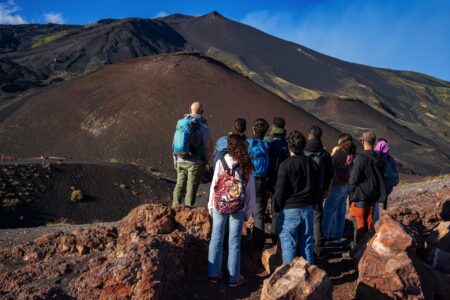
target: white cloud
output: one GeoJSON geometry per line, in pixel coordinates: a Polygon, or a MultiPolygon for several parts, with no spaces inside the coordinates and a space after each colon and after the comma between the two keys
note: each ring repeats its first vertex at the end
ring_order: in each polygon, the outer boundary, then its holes
{"type": "Polygon", "coordinates": [[[64,22],[65,22],[63,17],[62,14],[54,12],[48,12],[50,13],[45,13],[43,16],[44,21],[48,23],[59,24],[64,24],[64,22]]]}
{"type": "Polygon", "coordinates": [[[23,24],[27,23],[25,19],[25,18],[18,14],[16,13],[21,9],[15,4],[14,0],[8,0],[8,1],[4,3],[0,3],[0,24],[23,24]]]}
{"type": "Polygon", "coordinates": [[[158,18],[168,16],[168,13],[165,11],[160,11],[152,18],[158,18]]]}

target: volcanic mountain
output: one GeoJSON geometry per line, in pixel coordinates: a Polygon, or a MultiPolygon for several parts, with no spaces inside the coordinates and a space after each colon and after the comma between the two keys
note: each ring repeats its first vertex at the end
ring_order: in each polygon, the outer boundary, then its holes
{"type": "Polygon", "coordinates": [[[164,54],[133,59],[122,63],[105,66],[87,75],[41,90],[30,96],[18,99],[2,108],[0,112],[0,126],[1,148],[4,153],[11,156],[28,157],[43,154],[118,161],[132,163],[166,172],[173,170],[171,154],[171,144],[176,121],[186,113],[190,104],[193,99],[200,99],[204,105],[206,115],[215,138],[230,130],[235,117],[244,117],[250,122],[260,117],[270,120],[274,116],[284,116],[290,129],[297,128],[305,132],[314,124],[320,125],[324,130],[324,140],[329,148],[336,140],[339,132],[332,127],[314,117],[302,109],[287,102],[225,66],[217,61],[197,55],[181,54],[164,54]]]}
{"type": "Polygon", "coordinates": [[[40,31],[28,29],[29,25],[4,26],[0,27],[0,49],[16,48],[21,50],[0,55],[0,98],[9,98],[30,88],[42,86],[65,80],[85,73],[94,70],[102,65],[120,62],[126,59],[156,54],[184,50],[185,42],[183,38],[165,23],[148,19],[136,19],[132,18],[120,20],[105,19],[86,26],[69,26],[49,27],[43,24],[40,31]],[[16,32],[20,31],[28,31],[17,39],[16,45],[10,41],[16,32]]]}
{"type": "MultiPolygon", "coordinates": [[[[362,104],[366,105],[373,122],[365,124],[366,116],[344,112],[340,119],[326,118],[343,131],[349,131],[354,134],[359,134],[367,128],[376,128],[378,135],[382,136],[387,132],[395,132],[389,135],[398,140],[392,142],[402,145],[402,150],[394,148],[394,153],[407,165],[413,166],[412,159],[403,158],[403,149],[411,149],[407,155],[413,156],[427,164],[429,159],[428,153],[432,153],[435,166],[419,167],[415,171],[428,174],[450,171],[450,101],[450,83],[418,73],[383,69],[347,62],[322,54],[297,44],[280,39],[243,24],[228,19],[215,12],[199,17],[191,17],[179,15],[169,16],[161,19],[169,24],[196,50],[220,61],[262,86],[319,117],[333,114],[327,106],[320,107],[323,101],[315,101],[321,97],[338,97],[360,100],[346,103],[346,107],[362,104]],[[410,146],[415,143],[422,149],[416,152],[410,146]],[[354,127],[351,123],[358,118],[360,126],[354,127]],[[404,137],[402,133],[405,126],[410,132],[404,137]],[[309,110],[313,105],[315,110],[309,110]],[[390,125],[386,125],[386,119],[390,125]]],[[[358,107],[348,109],[355,111],[358,107]]]]}
{"type": "MultiPolygon", "coordinates": [[[[21,103],[35,90],[89,73],[106,64],[114,64],[131,58],[169,52],[179,52],[200,53],[221,62],[264,88],[327,122],[341,131],[349,132],[356,136],[366,129],[375,129],[378,136],[387,138],[394,146],[392,151],[404,167],[404,171],[420,174],[438,174],[450,171],[450,102],[450,83],[419,73],[381,69],[343,61],[317,52],[297,44],[280,39],[243,24],[233,21],[214,12],[203,16],[194,17],[177,14],[157,19],[142,19],[132,18],[120,20],[106,19],[84,26],[30,25],[4,26],[0,27],[0,63],[0,104],[10,103],[12,99],[22,98],[21,103]],[[336,106],[336,111],[330,109],[336,106]]],[[[18,105],[16,101],[2,110],[2,119],[14,111],[18,105]]],[[[1,139],[0,146],[8,142],[1,139]]],[[[195,80],[188,76],[187,81],[195,80]]],[[[128,94],[133,91],[123,91],[128,94]]]]}

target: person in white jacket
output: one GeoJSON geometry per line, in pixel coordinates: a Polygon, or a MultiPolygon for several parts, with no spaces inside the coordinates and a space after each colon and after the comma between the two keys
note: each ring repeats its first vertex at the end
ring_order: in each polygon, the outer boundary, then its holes
{"type": "Polygon", "coordinates": [[[229,286],[234,287],[241,285],[245,280],[240,273],[240,246],[242,229],[244,221],[252,215],[255,205],[256,200],[255,183],[252,171],[252,163],[248,153],[248,147],[246,141],[240,136],[236,134],[231,134],[228,138],[228,153],[222,159],[217,161],[211,187],[208,205],[208,209],[213,221],[213,225],[208,256],[208,278],[210,282],[215,283],[221,280],[221,272],[225,227],[228,221],[229,227],[228,256],[229,286]],[[227,172],[234,175],[237,180],[242,181],[242,199],[236,213],[221,213],[217,210],[224,210],[218,207],[217,196],[218,181],[227,172]]]}

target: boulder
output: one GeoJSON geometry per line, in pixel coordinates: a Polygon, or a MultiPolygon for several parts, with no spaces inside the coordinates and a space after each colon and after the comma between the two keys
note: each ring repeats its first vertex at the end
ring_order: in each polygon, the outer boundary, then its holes
{"type": "Polygon", "coordinates": [[[333,286],[326,272],[314,265],[310,265],[306,260],[301,257],[296,257],[290,265],[283,265],[276,269],[272,276],[264,281],[260,299],[263,300],[288,299],[306,299],[310,300],[317,299],[332,299],[332,294],[333,286]]]}
{"type": "Polygon", "coordinates": [[[116,226],[87,226],[69,233],[58,232],[45,235],[23,246],[0,249],[0,298],[11,299],[170,299],[182,292],[185,277],[193,274],[206,273],[207,242],[211,229],[211,221],[206,208],[193,208],[181,207],[176,209],[160,205],[145,204],[134,209],[116,226]]]}
{"type": "Polygon", "coordinates": [[[441,222],[436,228],[435,227],[427,239],[426,243],[427,257],[428,261],[432,267],[438,270],[443,272],[450,273],[450,221],[445,222],[441,222]]]}
{"type": "Polygon", "coordinates": [[[261,257],[261,261],[264,268],[267,274],[272,274],[278,266],[279,267],[282,263],[281,247],[277,247],[279,246],[277,245],[273,246],[266,246],[263,250],[261,257]]]}
{"type": "Polygon", "coordinates": [[[405,230],[402,224],[385,214],[381,218],[375,227],[375,234],[368,243],[365,251],[358,264],[359,276],[356,297],[362,299],[375,299],[387,297],[398,299],[424,299],[423,283],[419,274],[421,262],[416,255],[414,240],[405,230]]]}

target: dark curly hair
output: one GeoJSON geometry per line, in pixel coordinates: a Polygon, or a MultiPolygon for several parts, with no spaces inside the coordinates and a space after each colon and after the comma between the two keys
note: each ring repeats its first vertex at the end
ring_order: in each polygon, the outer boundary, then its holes
{"type": "Polygon", "coordinates": [[[304,149],[306,145],[306,139],[304,135],[300,132],[296,130],[294,130],[289,134],[287,138],[289,149],[289,150],[297,155],[299,155],[303,154],[304,149]]]}
{"type": "Polygon", "coordinates": [[[239,163],[242,173],[242,177],[245,182],[248,182],[251,173],[253,168],[251,160],[248,153],[248,146],[246,141],[242,139],[239,134],[232,134],[228,136],[228,151],[229,155],[239,163]]]}

